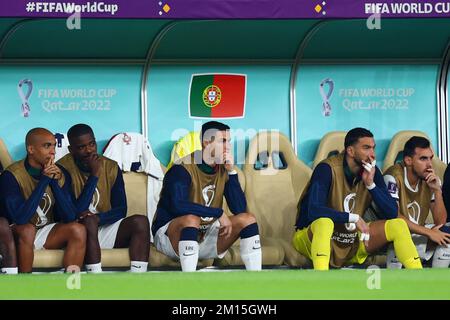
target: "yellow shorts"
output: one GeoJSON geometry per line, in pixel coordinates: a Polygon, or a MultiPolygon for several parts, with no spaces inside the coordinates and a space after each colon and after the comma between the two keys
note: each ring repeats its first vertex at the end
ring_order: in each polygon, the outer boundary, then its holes
{"type": "MultiPolygon", "coordinates": [[[[311,241],[308,236],[309,227],[296,231],[292,240],[294,248],[301,254],[306,257],[312,260],[311,247],[311,241]]],[[[356,264],[362,264],[367,259],[368,255],[363,241],[360,241],[358,249],[355,255],[351,259],[346,262],[347,265],[356,264]]],[[[360,237],[360,233],[358,230],[358,237],[360,237]]]]}

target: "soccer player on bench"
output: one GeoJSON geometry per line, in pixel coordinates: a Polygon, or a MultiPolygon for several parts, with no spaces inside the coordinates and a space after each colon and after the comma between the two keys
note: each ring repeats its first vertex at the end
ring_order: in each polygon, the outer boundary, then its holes
{"type": "Polygon", "coordinates": [[[398,208],[394,200],[390,196],[384,183],[382,174],[375,164],[375,141],[371,132],[363,128],[354,128],[348,132],[345,138],[344,152],[322,161],[315,169],[309,183],[300,199],[298,207],[299,212],[293,242],[295,249],[303,255],[311,259],[315,270],[328,270],[330,265],[337,268],[350,264],[362,264],[370,253],[375,252],[391,241],[394,245],[395,251],[401,262],[408,268],[422,268],[421,262],[411,238],[408,228],[404,220],[397,217],[398,208]],[[381,220],[368,224],[361,218],[372,202],[379,208],[381,220]]]}
{"type": "Polygon", "coordinates": [[[201,131],[202,149],[177,161],[166,174],[152,229],[155,245],[157,249],[175,260],[180,260],[182,271],[195,271],[199,259],[222,258],[226,253],[228,248],[240,237],[240,254],[247,270],[261,270],[261,250],[258,226],[254,215],[247,212],[247,206],[245,196],[240,186],[237,173],[234,169],[234,160],[231,152],[229,127],[222,123],[211,121],[204,124],[201,131]],[[222,209],[224,195],[234,216],[228,217],[222,209]]]}
{"type": "MultiPolygon", "coordinates": [[[[412,234],[412,238],[415,244],[420,257],[424,260],[430,260],[433,255],[432,268],[448,268],[450,263],[450,250],[447,246],[450,242],[450,228],[445,226],[447,214],[442,195],[441,184],[432,167],[432,160],[434,156],[429,140],[423,137],[413,136],[405,144],[403,152],[403,161],[390,167],[384,175],[384,180],[391,195],[397,202],[399,206],[399,216],[405,220],[412,234]],[[425,226],[425,222],[431,208],[434,225],[425,226]]],[[[387,257],[387,268],[401,268],[402,265],[395,256],[393,249],[389,247],[387,257]]]]}

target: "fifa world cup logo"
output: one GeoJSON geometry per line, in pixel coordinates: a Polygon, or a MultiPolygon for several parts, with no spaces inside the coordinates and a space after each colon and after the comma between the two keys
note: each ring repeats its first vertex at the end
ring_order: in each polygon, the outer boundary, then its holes
{"type": "MultiPolygon", "coordinates": [[[[354,213],[353,211],[355,207],[356,202],[355,197],[356,197],[356,193],[350,193],[345,197],[343,205],[344,205],[344,211],[350,213],[354,213]]],[[[345,226],[348,231],[355,231],[356,229],[356,224],[354,223],[345,223],[345,226]]]]}
{"type": "Polygon", "coordinates": [[[94,194],[92,198],[92,200],[89,206],[89,211],[93,213],[98,213],[97,208],[98,205],[100,200],[100,194],[97,188],[96,187],[94,194]]]}
{"type": "Polygon", "coordinates": [[[17,88],[19,96],[22,102],[21,109],[21,110],[23,117],[29,117],[29,116],[31,109],[28,100],[31,95],[33,88],[32,80],[28,79],[22,79],[18,84],[17,88]],[[28,87],[26,92],[23,91],[24,87],[28,87]]]}
{"type": "Polygon", "coordinates": [[[407,207],[408,217],[410,221],[416,224],[419,224],[420,217],[421,213],[421,209],[419,205],[416,201],[412,201],[414,202],[408,204],[407,207]]]}
{"type": "Polygon", "coordinates": [[[43,197],[42,197],[38,207],[37,206],[36,212],[38,215],[38,219],[36,223],[36,227],[40,227],[45,226],[48,222],[47,214],[49,211],[52,205],[52,201],[50,196],[48,193],[44,193],[43,197]]]}
{"type": "Polygon", "coordinates": [[[333,92],[334,88],[334,82],[331,78],[327,78],[320,82],[319,89],[323,101],[322,106],[322,114],[325,118],[331,115],[331,105],[329,101],[333,92]],[[325,89],[325,85],[328,85],[328,91],[326,94],[325,89]]]}
{"type": "MultiPolygon", "coordinates": [[[[206,207],[210,207],[215,195],[215,185],[209,185],[204,188],[203,187],[202,193],[203,199],[206,207]]],[[[202,223],[203,224],[207,224],[213,221],[214,218],[210,217],[201,217],[202,223]]]]}

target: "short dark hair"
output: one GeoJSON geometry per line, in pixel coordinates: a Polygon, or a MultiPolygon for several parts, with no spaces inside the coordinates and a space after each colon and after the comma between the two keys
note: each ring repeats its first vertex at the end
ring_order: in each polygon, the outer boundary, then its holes
{"type": "Polygon", "coordinates": [[[32,144],[33,144],[33,138],[36,133],[42,132],[46,132],[50,134],[52,134],[49,130],[41,127],[35,127],[37,128],[30,129],[27,133],[25,139],[25,143],[26,147],[27,147],[32,144]]]}
{"type": "Polygon", "coordinates": [[[418,136],[413,136],[406,142],[403,151],[403,159],[408,156],[413,157],[415,153],[415,148],[419,148],[423,149],[430,148],[430,141],[424,137],[418,136]]]}
{"type": "Polygon", "coordinates": [[[85,124],[77,124],[73,126],[68,130],[67,135],[69,142],[69,144],[72,144],[73,140],[81,136],[86,134],[90,134],[94,137],[95,137],[93,131],[91,127],[85,124]]]}
{"type": "Polygon", "coordinates": [[[230,129],[231,128],[227,125],[216,121],[211,121],[202,125],[201,134],[201,141],[202,143],[206,132],[207,134],[208,132],[208,137],[214,136],[217,131],[225,131],[230,129]]]}
{"type": "Polygon", "coordinates": [[[373,138],[373,133],[368,130],[364,128],[359,127],[351,129],[347,134],[346,133],[344,144],[344,148],[347,149],[347,147],[354,145],[359,139],[365,137],[369,137],[373,138]]]}

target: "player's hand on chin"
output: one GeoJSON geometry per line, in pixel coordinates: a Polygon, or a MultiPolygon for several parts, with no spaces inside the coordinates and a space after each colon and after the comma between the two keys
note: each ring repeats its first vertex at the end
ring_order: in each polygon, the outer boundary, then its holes
{"type": "Polygon", "coordinates": [[[101,163],[100,156],[97,154],[92,154],[88,160],[88,165],[90,169],[92,175],[98,177],[101,169],[101,163]]]}
{"type": "Polygon", "coordinates": [[[430,188],[431,189],[435,191],[439,191],[441,186],[440,184],[440,180],[439,179],[434,172],[434,170],[430,168],[426,170],[428,173],[425,178],[425,180],[427,184],[430,188]]]}
{"type": "Polygon", "coordinates": [[[363,160],[362,161],[362,166],[364,170],[363,170],[361,178],[367,187],[373,184],[376,170],[376,161],[375,159],[371,159],[371,161],[367,162],[363,160]]]}
{"type": "Polygon", "coordinates": [[[229,172],[231,172],[234,168],[234,159],[231,153],[227,152],[223,154],[223,162],[225,169],[229,172]]]}

